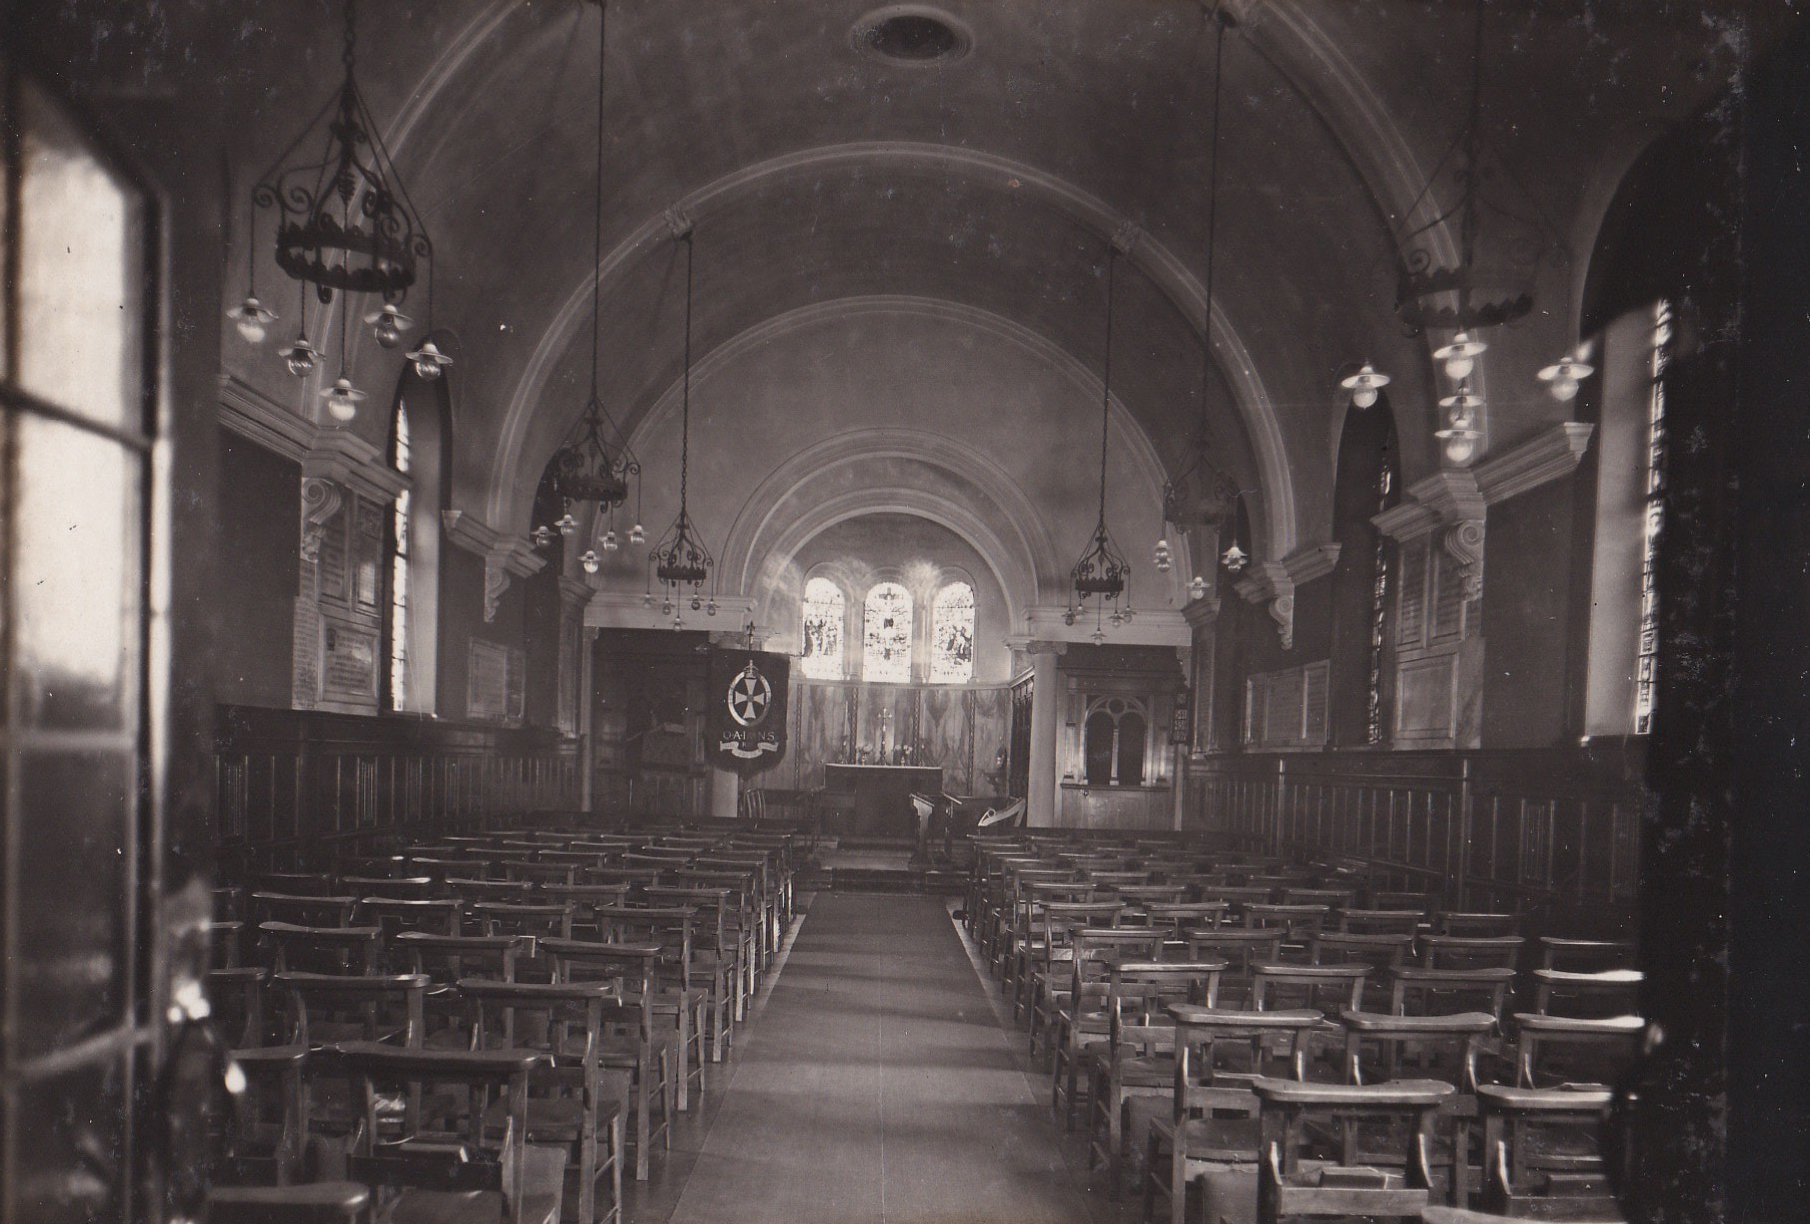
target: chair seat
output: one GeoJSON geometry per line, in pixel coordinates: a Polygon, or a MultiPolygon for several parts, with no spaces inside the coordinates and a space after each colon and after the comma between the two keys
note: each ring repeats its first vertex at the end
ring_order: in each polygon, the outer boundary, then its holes
{"type": "MultiPolygon", "coordinates": [[[[1190,1118],[1183,1123],[1179,1135],[1179,1149],[1187,1159],[1228,1163],[1252,1163],[1256,1162],[1260,1141],[1260,1120],[1254,1116],[1246,1118],[1190,1118]]],[[[1153,1128],[1169,1137],[1173,1145],[1177,1139],[1173,1118],[1152,1121],[1153,1128]]]]}
{"type": "Polygon", "coordinates": [[[1174,1083],[1176,1063],[1174,1056],[1132,1056],[1121,1053],[1113,1062],[1113,1069],[1122,1084],[1128,1087],[1170,1087],[1174,1083]]]}

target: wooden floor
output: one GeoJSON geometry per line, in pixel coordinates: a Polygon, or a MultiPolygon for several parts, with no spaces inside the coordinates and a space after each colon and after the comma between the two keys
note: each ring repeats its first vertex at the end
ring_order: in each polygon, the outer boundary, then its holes
{"type": "Polygon", "coordinates": [[[741,1049],[714,1082],[708,1107],[678,1133],[666,1176],[631,1194],[628,1224],[768,1224],[902,1222],[933,1224],[1119,1222],[1136,1218],[1128,1203],[1113,1203],[1083,1183],[1078,1138],[1062,1136],[1049,1111],[1046,1077],[1028,1074],[1019,1033],[1005,1028],[941,898],[819,893],[812,897],[778,977],[741,1049]]]}

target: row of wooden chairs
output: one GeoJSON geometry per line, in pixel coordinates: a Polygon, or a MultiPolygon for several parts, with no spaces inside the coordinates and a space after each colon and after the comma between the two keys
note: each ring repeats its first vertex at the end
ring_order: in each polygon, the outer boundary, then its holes
{"type": "Polygon", "coordinates": [[[1633,1056],[1646,1026],[1633,1011],[1640,980],[1627,944],[1591,939],[1523,939],[1521,915],[1449,911],[1432,898],[1375,885],[1349,869],[1330,882],[1319,869],[1164,845],[1069,845],[1049,839],[975,846],[966,915],[971,933],[1051,1067],[1051,1102],[1070,1128],[1086,1117],[1090,1167],[1104,1170],[1115,1194],[1128,1171],[1143,1176],[1146,1220],[1165,1195],[1179,1224],[1192,1186],[1232,1220],[1320,1214],[1412,1218],[1440,1202],[1552,1217],[1603,1212],[1607,1202],[1598,1133],[1610,1104],[1610,1084],[1633,1056]]]}

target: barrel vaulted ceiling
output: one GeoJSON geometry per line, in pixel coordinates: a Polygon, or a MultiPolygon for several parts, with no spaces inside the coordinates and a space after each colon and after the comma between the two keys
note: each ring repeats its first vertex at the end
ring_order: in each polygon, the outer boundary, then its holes
{"type": "MultiPolygon", "coordinates": [[[[984,329],[1013,328],[1095,379],[1101,369],[1105,251],[1113,233],[1135,236],[1120,270],[1113,395],[1171,474],[1189,465],[1199,425],[1212,50],[1199,0],[946,0],[935,7],[973,37],[957,61],[900,65],[859,49],[850,32],[879,6],[867,0],[610,0],[602,283],[602,395],[611,412],[657,452],[648,417],[679,379],[684,270],[666,219],[676,209],[696,226],[695,362],[700,365],[847,302],[933,302],[984,329]]],[[[1393,316],[1393,230],[1463,121],[1474,7],[1449,0],[1226,0],[1241,21],[1226,39],[1212,364],[1205,405],[1220,463],[1257,496],[1259,548],[1270,559],[1329,538],[1332,461],[1344,412],[1336,378],[1367,357],[1396,376],[1390,391],[1409,479],[1430,471],[1435,338],[1407,339],[1393,316]]],[[[504,531],[526,531],[534,482],[583,403],[589,363],[596,7],[580,0],[360,0],[360,80],[437,248],[435,323],[457,337],[452,503],[504,531]]],[[[1498,340],[1485,365],[1489,446],[1509,445],[1564,414],[1531,376],[1570,344],[1585,261],[1617,181],[1654,135],[1726,86],[1742,48],[1772,33],[1765,5],[1489,0],[1484,120],[1498,148],[1575,256],[1545,270],[1537,312],[1498,340]]],[[[237,198],[338,82],[339,5],[322,0],[190,0],[164,7],[166,58],[132,66],[155,86],[196,89],[236,118],[225,163],[237,198]]],[[[227,335],[226,370],[285,404],[309,402],[267,347],[251,351],[227,335]]],[[[371,391],[396,378],[397,358],[364,342],[354,352],[353,379],[371,391]]],[[[248,253],[243,208],[235,205],[224,292],[237,295],[248,253]]],[[[853,402],[842,407],[848,431],[894,426],[853,402]]],[[[265,224],[253,237],[263,285],[277,285],[265,224]]],[[[717,399],[734,399],[734,362],[723,357],[717,399]]],[[[1072,462],[1090,468],[1091,440],[1077,437],[1072,462]]],[[[381,414],[368,411],[353,427],[377,437],[381,414]]]]}

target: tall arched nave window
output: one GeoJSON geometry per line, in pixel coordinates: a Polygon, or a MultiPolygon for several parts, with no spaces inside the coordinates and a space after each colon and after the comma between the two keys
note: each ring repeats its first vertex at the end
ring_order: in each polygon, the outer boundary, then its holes
{"type": "Polygon", "coordinates": [[[802,646],[801,668],[805,676],[814,679],[841,679],[844,674],[844,627],[846,615],[846,599],[838,584],[826,578],[814,577],[806,583],[803,603],[802,646]]]}
{"type": "Polygon", "coordinates": [[[908,683],[912,680],[913,606],[910,594],[905,587],[895,582],[881,582],[870,589],[864,603],[863,634],[863,680],[884,683],[908,683]]]}
{"type": "Polygon", "coordinates": [[[973,586],[959,580],[943,587],[936,595],[932,616],[931,662],[929,679],[934,683],[968,683],[973,677],[974,659],[975,594],[973,586]]]}

